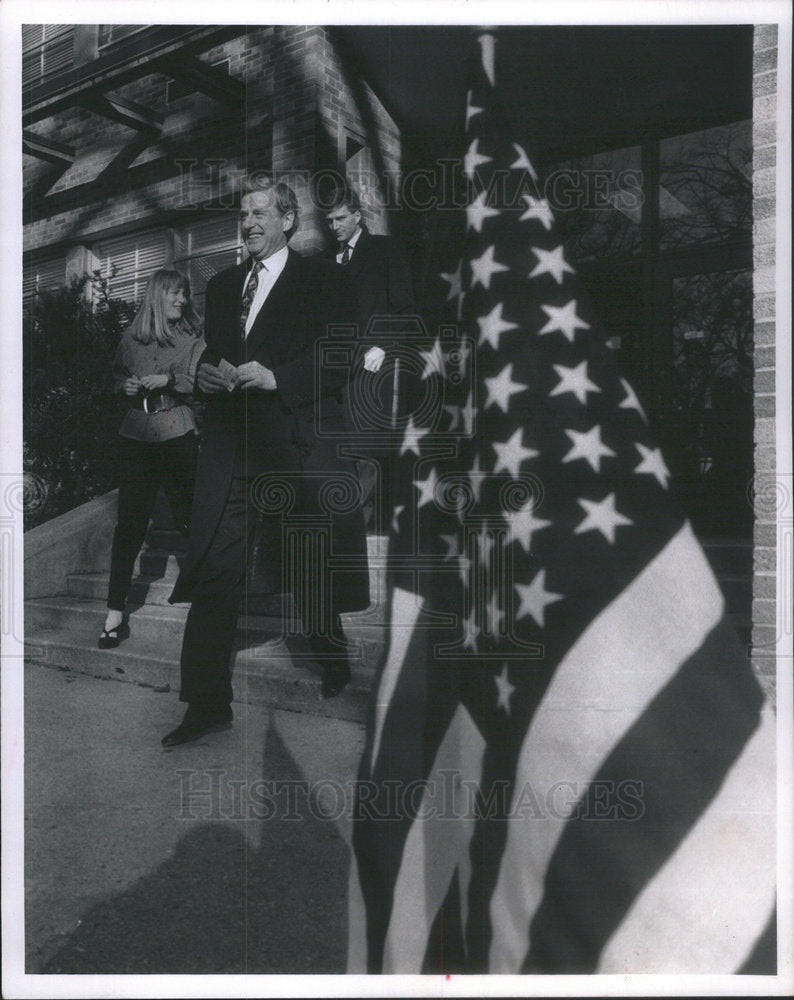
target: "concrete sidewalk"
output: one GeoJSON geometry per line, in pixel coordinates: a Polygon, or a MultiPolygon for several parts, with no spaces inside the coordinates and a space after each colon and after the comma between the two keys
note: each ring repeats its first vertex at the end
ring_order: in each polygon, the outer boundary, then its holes
{"type": "Polygon", "coordinates": [[[341,973],[345,971],[351,787],[364,741],[363,725],[353,722],[236,703],[234,728],[169,751],[162,750],[159,739],[181,720],[183,709],[176,694],[29,664],[25,673],[25,798],[26,972],[31,973],[241,973],[258,974],[341,973]]]}

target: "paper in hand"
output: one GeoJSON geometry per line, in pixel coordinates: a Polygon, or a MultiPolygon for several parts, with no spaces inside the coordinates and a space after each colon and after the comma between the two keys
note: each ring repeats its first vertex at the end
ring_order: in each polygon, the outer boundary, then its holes
{"type": "Polygon", "coordinates": [[[237,371],[236,367],[232,365],[225,359],[221,359],[217,367],[222,377],[225,377],[227,383],[226,387],[228,391],[232,391],[235,388],[237,380],[237,371]]]}

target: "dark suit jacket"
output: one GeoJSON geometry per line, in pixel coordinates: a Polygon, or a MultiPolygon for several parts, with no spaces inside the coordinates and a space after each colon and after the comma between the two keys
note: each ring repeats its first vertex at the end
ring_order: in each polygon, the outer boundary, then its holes
{"type": "Polygon", "coordinates": [[[361,566],[335,578],[335,611],[356,611],[369,605],[365,534],[361,511],[355,500],[355,474],[351,461],[338,457],[337,446],[344,429],[342,397],[349,371],[317,368],[317,343],[327,336],[328,324],[350,325],[354,320],[354,299],[344,270],[319,258],[304,258],[290,249],[286,265],[261,308],[244,343],[239,333],[242,291],[249,262],[217,274],[208,284],[205,302],[205,350],[199,362],[217,363],[223,358],[235,365],[254,360],[273,370],[278,388],[273,393],[254,390],[202,395],[197,386],[197,397],[207,403],[199,455],[189,549],[170,602],[191,600],[191,587],[223,512],[233,475],[245,474],[250,478],[263,476],[261,496],[269,483],[276,489],[270,498],[283,497],[285,515],[312,514],[327,518],[328,479],[338,480],[342,494],[351,491],[349,503],[343,498],[333,516],[331,555],[354,556],[361,566]]]}
{"type": "MultiPolygon", "coordinates": [[[[378,317],[393,317],[409,315],[415,312],[412,278],[408,259],[401,242],[392,236],[374,235],[364,228],[356,244],[346,269],[353,280],[358,301],[359,340],[371,347],[378,340],[367,340],[367,334],[371,321],[378,317]]],[[[399,332],[400,323],[377,324],[377,330],[384,333],[393,330],[399,332]]]]}
{"type": "Polygon", "coordinates": [[[356,348],[352,353],[351,381],[346,406],[346,417],[351,433],[362,432],[363,436],[357,440],[358,455],[368,454],[368,446],[390,428],[393,400],[394,362],[399,353],[408,364],[401,367],[398,408],[403,413],[407,412],[422,395],[412,383],[410,372],[420,364],[414,355],[423,345],[404,338],[405,322],[398,317],[415,315],[415,308],[412,277],[407,256],[401,242],[394,237],[374,235],[364,228],[356,243],[348,265],[341,269],[352,278],[358,304],[358,323],[356,348]],[[373,346],[381,347],[386,353],[386,359],[377,376],[364,370],[362,362],[366,351],[373,346]]]}

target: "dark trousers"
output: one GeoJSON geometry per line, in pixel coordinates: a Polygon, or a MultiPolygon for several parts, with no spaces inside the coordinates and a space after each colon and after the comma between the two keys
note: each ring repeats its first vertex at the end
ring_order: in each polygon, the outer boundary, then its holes
{"type": "Polygon", "coordinates": [[[393,511],[392,498],[396,443],[395,436],[400,436],[399,386],[395,383],[395,363],[387,358],[378,373],[364,371],[360,359],[347,391],[346,406],[346,424],[349,432],[353,432],[352,444],[356,459],[356,469],[361,490],[361,502],[367,529],[376,533],[388,533],[393,511]]]}
{"type": "MultiPolygon", "coordinates": [[[[180,700],[188,703],[192,712],[205,715],[221,714],[232,703],[231,664],[238,616],[248,577],[248,568],[257,521],[257,511],[249,499],[249,479],[238,474],[233,479],[219,525],[199,568],[185,627],[182,646],[180,700]]],[[[309,642],[316,660],[323,666],[329,662],[340,664],[340,658],[347,660],[340,616],[326,609],[310,613],[307,607],[298,606],[306,627],[310,631],[309,642]]]]}
{"type": "Polygon", "coordinates": [[[136,559],[143,543],[156,500],[158,489],[162,486],[167,497],[175,527],[184,535],[188,534],[196,464],[196,436],[192,433],[160,442],[144,442],[120,437],[119,453],[121,470],[118,501],[118,517],[113,539],[107,606],[110,610],[124,611],[136,559]]]}

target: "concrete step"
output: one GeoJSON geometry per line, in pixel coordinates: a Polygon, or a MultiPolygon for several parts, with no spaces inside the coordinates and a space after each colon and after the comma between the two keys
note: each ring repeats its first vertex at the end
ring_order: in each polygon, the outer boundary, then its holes
{"type": "MultiPolygon", "coordinates": [[[[130,605],[134,607],[144,604],[166,605],[178,577],[180,564],[184,558],[184,552],[175,552],[167,547],[150,546],[143,549],[136,562],[129,598],[130,605]]],[[[367,539],[371,605],[366,615],[368,623],[384,623],[387,600],[386,571],[387,537],[370,535],[367,539]]],[[[259,589],[255,578],[249,584],[246,608],[249,613],[264,615],[281,615],[291,612],[291,596],[279,595],[259,589]]],[[[68,577],[68,594],[74,597],[106,601],[109,573],[73,574],[68,577]]],[[[150,529],[149,537],[154,538],[168,533],[150,529]]],[[[175,532],[170,532],[177,537],[182,538],[175,532]]]]}
{"type": "MultiPolygon", "coordinates": [[[[137,576],[133,578],[128,598],[128,603],[132,608],[143,604],[172,607],[167,603],[175,582],[152,574],[152,576],[137,576]]],[[[93,573],[91,574],[73,574],[68,577],[68,595],[77,598],[105,601],[107,597],[109,573],[93,573]]]]}
{"type": "MultiPolygon", "coordinates": [[[[32,601],[26,605],[25,660],[56,668],[166,690],[179,690],[179,660],[184,609],[172,608],[165,615],[159,609],[143,608],[131,617],[131,637],[114,650],[99,650],[96,645],[105,609],[89,601],[83,608],[53,606],[54,602],[32,601]],[[163,639],[163,628],[169,636],[163,639]]],[[[266,705],[275,708],[361,722],[365,721],[374,674],[363,658],[373,659],[373,651],[363,649],[366,644],[351,642],[349,647],[353,680],[339,697],[325,701],[320,695],[320,668],[313,660],[307,644],[300,636],[285,637],[277,631],[270,635],[258,629],[255,634],[239,632],[233,667],[234,701],[266,705]]]]}
{"type": "Polygon", "coordinates": [[[161,578],[173,586],[179,574],[181,564],[185,558],[185,552],[175,553],[166,549],[146,547],[141,552],[136,563],[135,571],[140,575],[161,578]]]}
{"type": "MultiPolygon", "coordinates": [[[[107,610],[103,602],[66,596],[28,600],[25,605],[25,634],[35,631],[67,630],[76,644],[94,650],[103,627],[107,610]]],[[[169,651],[168,656],[178,659],[188,606],[153,605],[145,604],[132,611],[130,618],[131,636],[119,649],[140,642],[153,649],[169,651]]],[[[268,616],[250,614],[239,618],[236,645],[252,652],[265,648],[264,656],[270,655],[277,645],[291,644],[291,657],[311,658],[307,647],[302,653],[302,631],[300,621],[292,617],[268,616]]],[[[378,664],[387,640],[387,629],[380,624],[368,620],[365,612],[341,616],[351,662],[372,673],[378,664]]]]}
{"type": "MultiPolygon", "coordinates": [[[[170,605],[168,600],[173,589],[173,582],[157,577],[138,576],[133,579],[128,597],[128,607],[135,608],[145,605],[165,607],[188,607],[187,604],[170,605]]],[[[108,573],[95,573],[93,574],[73,574],[68,579],[68,595],[75,598],[96,600],[105,603],[108,587],[108,573]]],[[[291,612],[292,600],[290,595],[249,591],[246,605],[250,613],[271,617],[283,617],[291,612]]]]}
{"type": "MultiPolygon", "coordinates": [[[[323,700],[320,694],[320,670],[307,660],[293,659],[287,653],[253,656],[251,649],[236,653],[232,679],[235,702],[267,705],[273,708],[359,722],[366,721],[372,677],[369,671],[363,672],[352,664],[353,680],[337,698],[323,700]]],[[[113,651],[100,651],[75,644],[73,634],[68,630],[38,630],[27,636],[25,648],[25,661],[100,678],[119,680],[165,691],[179,690],[179,665],[177,660],[158,656],[158,650],[135,646],[129,641],[113,651]]]]}

